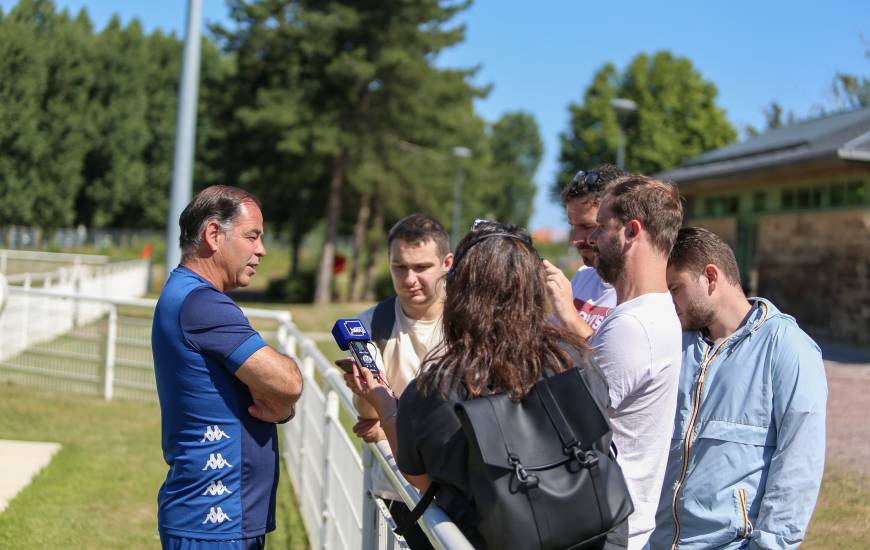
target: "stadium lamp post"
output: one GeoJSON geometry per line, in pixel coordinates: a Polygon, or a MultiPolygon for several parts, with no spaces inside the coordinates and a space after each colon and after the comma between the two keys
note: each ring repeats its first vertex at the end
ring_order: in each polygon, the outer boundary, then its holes
{"type": "Polygon", "coordinates": [[[637,110],[637,106],[635,102],[629,99],[621,98],[615,98],[610,102],[611,107],[617,111],[618,125],[618,144],[616,165],[623,170],[625,166],[625,138],[623,128],[623,124],[627,115],[637,110]]]}
{"type": "MultiPolygon", "coordinates": [[[[457,169],[454,192],[454,205],[451,232],[451,238],[454,248],[459,240],[459,228],[462,203],[462,191],[464,172],[460,162],[457,169]]],[[[456,158],[461,159],[466,158],[470,158],[471,154],[471,150],[466,147],[457,146],[452,148],[452,155],[456,158]]]]}
{"type": "Polygon", "coordinates": [[[193,160],[193,151],[196,127],[196,118],[200,57],[200,33],[202,4],[201,0],[188,0],[187,25],[184,46],[179,98],[169,214],[167,225],[166,274],[167,279],[173,268],[180,263],[180,253],[179,244],[180,230],[178,221],[182,211],[190,200],[192,192],[193,160]]]}

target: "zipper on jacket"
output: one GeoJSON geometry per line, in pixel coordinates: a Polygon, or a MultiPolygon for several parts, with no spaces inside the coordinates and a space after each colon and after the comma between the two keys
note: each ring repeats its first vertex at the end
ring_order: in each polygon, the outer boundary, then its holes
{"type": "Polygon", "coordinates": [[[681,469],[675,487],[672,505],[672,515],[675,527],[671,550],[676,550],[679,541],[680,531],[680,524],[677,511],[678,503],[687,472],[693,439],[693,434],[699,411],[708,367],[724,347],[728,339],[717,347],[715,352],[708,358],[712,345],[706,348],[693,392],[693,403],[682,451],[681,469]]]}
{"type": "MultiPolygon", "coordinates": [[[[681,470],[675,487],[672,505],[672,515],[675,525],[674,536],[672,541],[671,550],[677,550],[681,528],[677,511],[678,503],[686,476],[693,443],[693,434],[699,411],[707,372],[709,366],[732,339],[733,334],[719,345],[708,359],[712,346],[706,347],[693,393],[693,405],[683,445],[681,470]]],[[[761,319],[755,322],[749,334],[754,333],[767,320],[768,306],[762,301],[758,301],[762,311],[761,319]]],[[[745,524],[751,533],[752,526],[744,506],[745,524]]],[[[744,505],[745,503],[745,489],[744,491],[744,505]]]]}
{"type": "Polygon", "coordinates": [[[749,518],[748,511],[749,507],[748,502],[747,489],[737,489],[737,494],[743,527],[741,531],[741,538],[748,539],[753,529],[752,523],[749,518]]]}

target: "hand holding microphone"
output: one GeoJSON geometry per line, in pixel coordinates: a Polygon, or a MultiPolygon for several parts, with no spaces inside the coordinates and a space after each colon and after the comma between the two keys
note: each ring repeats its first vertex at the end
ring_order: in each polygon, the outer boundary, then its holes
{"type": "Polygon", "coordinates": [[[374,346],[365,328],[358,319],[338,319],[333,328],[332,333],[340,349],[350,351],[352,356],[335,362],[345,371],[345,381],[349,389],[376,410],[381,421],[394,416],[397,409],[397,400],[377,365],[376,355],[373,351],[374,346]]]}

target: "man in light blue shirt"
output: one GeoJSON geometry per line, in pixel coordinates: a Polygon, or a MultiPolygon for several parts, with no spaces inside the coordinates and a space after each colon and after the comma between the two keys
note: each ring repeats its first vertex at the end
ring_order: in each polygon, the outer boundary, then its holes
{"type": "Polygon", "coordinates": [[[690,549],[713,548],[796,548],[803,540],[818,494],[824,468],[827,385],[820,350],[791,317],[777,310],[768,300],[744,296],[734,254],[723,240],[711,232],[700,228],[682,228],[669,258],[667,281],[684,331],[683,356],[674,431],[665,480],[649,547],[690,549]]]}

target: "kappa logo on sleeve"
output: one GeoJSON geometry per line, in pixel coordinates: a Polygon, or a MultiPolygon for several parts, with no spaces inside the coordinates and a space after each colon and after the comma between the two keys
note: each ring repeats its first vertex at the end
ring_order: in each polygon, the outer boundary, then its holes
{"type": "Polygon", "coordinates": [[[209,523],[213,524],[217,523],[219,524],[225,521],[231,521],[230,517],[224,513],[221,507],[211,507],[210,510],[202,524],[206,524],[209,523]]]}
{"type": "Polygon", "coordinates": [[[218,441],[225,438],[229,439],[231,437],[219,427],[221,426],[213,425],[215,426],[207,426],[206,430],[201,441],[202,442],[211,442],[218,441]]]}
{"type": "Polygon", "coordinates": [[[225,460],[221,453],[211,453],[208,460],[206,464],[202,469],[204,471],[208,469],[222,469],[226,467],[232,468],[232,464],[231,464],[225,460]]]}
{"type": "Polygon", "coordinates": [[[221,479],[216,482],[212,482],[210,485],[202,494],[204,496],[208,495],[213,496],[221,496],[225,494],[233,494],[223,483],[221,479]]]}

